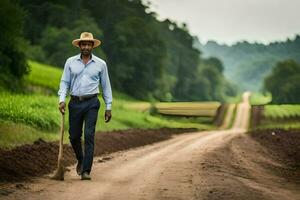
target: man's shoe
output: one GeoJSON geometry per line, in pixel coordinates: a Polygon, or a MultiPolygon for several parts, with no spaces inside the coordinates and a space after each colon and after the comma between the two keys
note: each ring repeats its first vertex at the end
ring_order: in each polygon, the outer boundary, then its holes
{"type": "Polygon", "coordinates": [[[83,162],[78,162],[76,167],[76,171],[78,175],[81,175],[82,163],[83,162]]]}
{"type": "Polygon", "coordinates": [[[81,175],[81,180],[91,180],[91,177],[89,173],[87,172],[83,172],[81,175]]]}

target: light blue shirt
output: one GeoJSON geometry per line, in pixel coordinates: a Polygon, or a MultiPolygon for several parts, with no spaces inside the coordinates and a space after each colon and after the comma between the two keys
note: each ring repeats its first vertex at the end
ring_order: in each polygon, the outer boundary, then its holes
{"type": "Polygon", "coordinates": [[[78,55],[68,58],[65,64],[60,84],[60,88],[58,92],[59,98],[59,102],[65,102],[66,97],[69,91],[70,95],[79,96],[84,96],[94,94],[99,94],[99,82],[102,87],[102,96],[106,105],[106,110],[111,110],[112,102],[112,92],[106,62],[92,54],[91,58],[86,65],[81,58],[79,53],[78,55]]]}

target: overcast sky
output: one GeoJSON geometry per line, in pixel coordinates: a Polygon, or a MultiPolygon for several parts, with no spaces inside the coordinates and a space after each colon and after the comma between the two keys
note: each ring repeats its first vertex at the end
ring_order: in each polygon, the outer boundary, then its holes
{"type": "Polygon", "coordinates": [[[300,0],[150,0],[152,3],[151,9],[157,13],[160,19],[169,18],[179,22],[186,22],[191,33],[199,37],[200,41],[205,43],[208,40],[215,40],[221,43],[231,44],[237,41],[244,40],[251,42],[261,42],[266,44],[273,41],[278,40],[282,41],[288,38],[294,38],[295,34],[300,34],[300,0]]]}

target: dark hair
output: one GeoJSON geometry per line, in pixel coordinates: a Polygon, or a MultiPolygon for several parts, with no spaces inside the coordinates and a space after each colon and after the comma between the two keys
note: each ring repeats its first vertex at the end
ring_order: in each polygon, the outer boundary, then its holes
{"type": "Polygon", "coordinates": [[[80,46],[81,44],[81,42],[91,42],[93,47],[94,45],[94,41],[81,41],[77,44],[80,46]]]}

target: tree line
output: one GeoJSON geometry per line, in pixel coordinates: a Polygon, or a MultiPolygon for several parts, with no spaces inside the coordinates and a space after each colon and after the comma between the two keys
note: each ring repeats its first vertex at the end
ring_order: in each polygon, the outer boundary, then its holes
{"type": "MultiPolygon", "coordinates": [[[[164,101],[204,101],[215,100],[224,101],[227,96],[235,95],[236,89],[223,76],[224,67],[221,61],[215,57],[203,58],[200,51],[194,47],[195,38],[190,34],[186,24],[179,24],[168,19],[160,22],[157,18],[157,14],[151,11],[148,3],[144,3],[140,0],[67,0],[63,1],[51,0],[47,1],[37,0],[23,0],[15,1],[3,0],[0,4],[3,10],[14,7],[14,12],[5,12],[6,19],[0,18],[0,21],[12,27],[7,30],[8,35],[1,38],[1,42],[6,41],[9,37],[18,38],[22,40],[15,49],[21,49],[22,59],[18,59],[19,64],[0,63],[1,67],[9,70],[13,66],[20,66],[20,75],[26,73],[26,59],[31,59],[56,66],[63,67],[66,58],[80,52],[70,44],[72,40],[79,37],[80,33],[84,31],[92,32],[94,36],[102,41],[102,45],[93,52],[107,62],[113,88],[137,98],[146,100],[153,99],[164,101]],[[17,20],[20,25],[16,26],[17,23],[10,23],[10,18],[17,20]],[[10,35],[13,31],[15,34],[10,35]]],[[[21,76],[9,78],[8,83],[11,78],[21,80],[21,76]]],[[[7,52],[0,50],[1,56],[7,52]]],[[[6,55],[13,60],[12,56],[6,55]]]]}
{"type": "Polygon", "coordinates": [[[239,88],[246,90],[266,92],[267,91],[272,93],[272,103],[282,104],[283,103],[300,103],[299,89],[300,81],[299,73],[300,53],[300,35],[296,35],[293,39],[288,39],[282,42],[273,42],[267,45],[257,43],[239,42],[230,46],[226,45],[221,45],[215,42],[211,41],[204,45],[197,43],[197,48],[203,51],[204,57],[209,56],[217,56],[224,62],[225,76],[237,84],[239,88]]]}
{"type": "Polygon", "coordinates": [[[259,91],[263,90],[263,84],[265,76],[271,73],[272,70],[276,63],[285,60],[292,59],[296,61],[296,62],[300,62],[300,36],[299,34],[294,37],[285,41],[277,42],[273,42],[269,44],[251,43],[245,41],[236,43],[232,45],[222,45],[215,42],[211,41],[204,45],[198,43],[197,46],[203,53],[203,56],[215,56],[222,60],[225,69],[224,73],[226,78],[227,78],[239,86],[239,88],[244,90],[259,91]]]}
{"type": "Polygon", "coordinates": [[[296,62],[293,60],[289,59],[289,60],[282,61],[277,63],[275,67],[273,68],[271,73],[264,79],[264,90],[267,91],[271,92],[272,96],[272,103],[279,104],[287,104],[291,103],[295,104],[300,103],[300,64],[296,62]]]}

